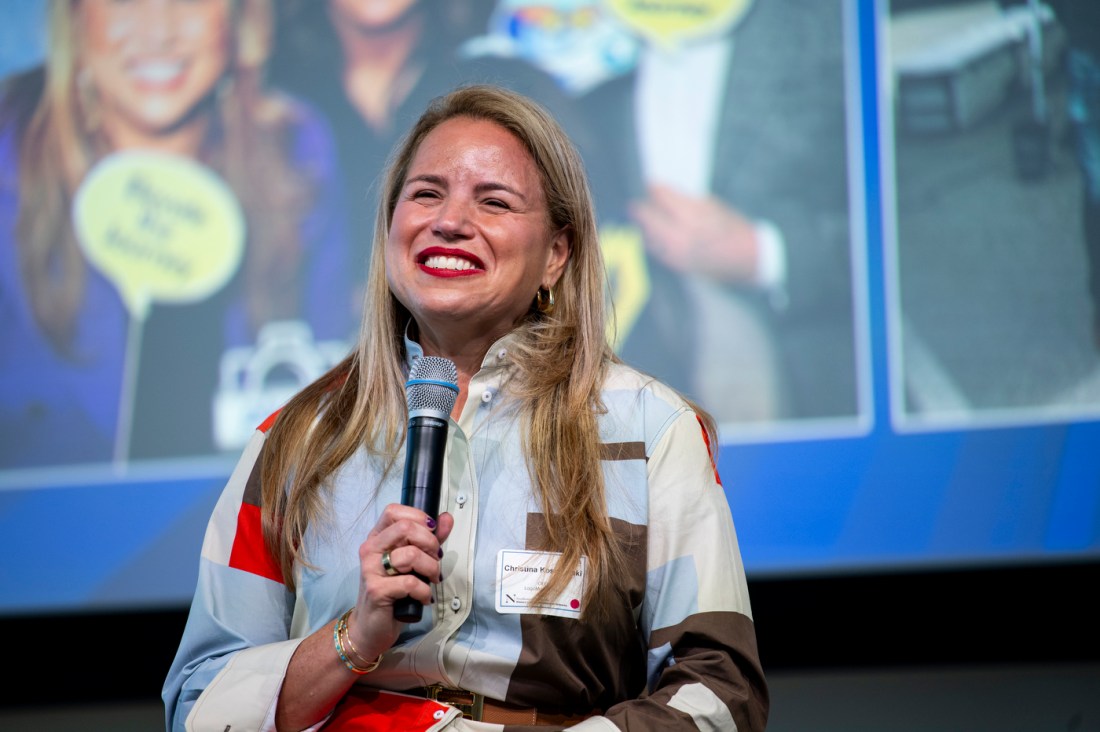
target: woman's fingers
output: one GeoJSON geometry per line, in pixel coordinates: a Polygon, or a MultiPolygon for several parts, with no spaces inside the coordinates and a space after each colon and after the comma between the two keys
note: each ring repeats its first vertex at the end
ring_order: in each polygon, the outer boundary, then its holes
{"type": "Polygon", "coordinates": [[[431,583],[440,581],[440,562],[443,555],[441,544],[449,536],[454,524],[453,517],[446,512],[434,520],[420,510],[399,504],[391,504],[384,509],[378,521],[359,548],[360,570],[360,585],[356,608],[348,620],[349,639],[371,659],[391,646],[404,624],[394,619],[392,607],[398,601],[409,596],[425,606],[434,602],[431,583]]]}
{"type": "Polygon", "coordinates": [[[359,549],[363,596],[372,605],[391,605],[395,600],[409,596],[426,604],[431,602],[431,589],[428,583],[440,582],[441,576],[442,542],[449,536],[454,524],[453,517],[448,513],[442,513],[435,521],[418,509],[398,504],[390,504],[383,512],[379,520],[359,549]]]}
{"type": "Polygon", "coordinates": [[[430,554],[437,554],[441,539],[437,535],[438,521],[434,520],[418,509],[398,504],[391,504],[383,512],[377,524],[370,532],[366,542],[361,546],[360,554],[381,551],[407,545],[415,546],[430,554]]]}
{"type": "Polygon", "coordinates": [[[439,555],[431,556],[414,546],[402,546],[382,553],[379,559],[383,573],[387,576],[394,576],[406,574],[417,574],[431,582],[440,582],[440,559],[439,555]]]}
{"type": "Polygon", "coordinates": [[[444,512],[439,515],[437,522],[437,527],[435,533],[438,541],[441,543],[446,540],[454,526],[454,520],[452,515],[448,512],[444,512]]]}
{"type": "Polygon", "coordinates": [[[408,572],[391,577],[372,577],[363,590],[365,598],[370,605],[376,607],[391,607],[397,601],[409,596],[426,605],[432,603],[432,590],[431,586],[412,573],[408,572]]]}

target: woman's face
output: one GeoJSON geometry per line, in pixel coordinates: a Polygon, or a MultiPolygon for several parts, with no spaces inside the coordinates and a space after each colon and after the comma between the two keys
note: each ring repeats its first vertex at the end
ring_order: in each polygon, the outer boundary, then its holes
{"type": "Polygon", "coordinates": [[[230,0],[80,0],[78,11],[78,32],[82,37],[81,70],[89,73],[98,98],[99,114],[108,132],[154,136],[171,132],[185,122],[212,90],[229,65],[230,43],[230,0]]]}
{"type": "Polygon", "coordinates": [[[412,160],[395,208],[385,252],[386,273],[391,291],[415,318],[422,334],[447,333],[454,327],[492,339],[505,334],[527,312],[540,286],[556,284],[571,253],[568,234],[551,230],[545,197],[536,165],[518,138],[493,122],[456,117],[437,127],[425,137],[412,160]]]}
{"type": "Polygon", "coordinates": [[[335,23],[345,23],[350,24],[362,30],[373,30],[388,29],[404,18],[408,11],[417,5],[420,0],[330,0],[330,11],[335,23]]]}

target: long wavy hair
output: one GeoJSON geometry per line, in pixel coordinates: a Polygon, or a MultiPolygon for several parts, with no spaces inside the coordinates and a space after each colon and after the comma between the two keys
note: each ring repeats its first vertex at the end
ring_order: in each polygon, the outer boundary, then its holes
{"type": "Polygon", "coordinates": [[[587,558],[587,612],[605,613],[621,584],[614,571],[623,550],[607,515],[597,419],[603,408],[599,397],[608,365],[618,360],[607,341],[605,327],[605,279],[592,201],[581,157],[559,125],[539,104],[519,94],[495,86],[475,85],[460,88],[433,101],[390,158],[379,200],[363,317],[357,349],[335,368],[294,397],[280,413],[268,435],[262,464],[263,514],[266,537],[281,563],[284,578],[292,587],[294,562],[309,563],[300,553],[307,526],[324,515],[327,479],[362,445],[383,458],[391,470],[404,441],[406,425],[404,332],[411,316],[388,289],[383,255],[395,207],[413,158],[426,136],[442,123],[457,116],[489,121],[511,132],[526,148],[539,172],[548,207],[551,230],[564,229],[571,233],[572,252],[555,290],[556,307],[549,316],[532,306],[515,329],[519,345],[511,350],[518,370],[507,386],[520,401],[523,447],[546,523],[548,548],[561,552],[563,567],[542,593],[547,598],[562,590],[582,556],[587,558]]]}
{"type": "MultiPolygon", "coordinates": [[[[68,213],[78,186],[92,167],[112,150],[98,123],[96,91],[81,76],[83,39],[79,25],[81,0],[51,0],[48,11],[48,50],[44,67],[12,79],[5,90],[4,119],[14,118],[17,127],[20,197],[16,236],[21,273],[36,321],[60,353],[68,356],[86,284],[88,265],[78,246],[68,213]]],[[[293,170],[287,158],[286,131],[295,113],[285,99],[262,90],[263,65],[269,54],[273,32],[270,0],[223,0],[229,4],[232,25],[230,63],[221,80],[203,102],[213,125],[198,159],[222,175],[242,204],[249,232],[244,277],[246,307],[253,329],[270,319],[289,316],[297,311],[296,274],[300,257],[298,220],[309,199],[311,184],[293,170]]]]}

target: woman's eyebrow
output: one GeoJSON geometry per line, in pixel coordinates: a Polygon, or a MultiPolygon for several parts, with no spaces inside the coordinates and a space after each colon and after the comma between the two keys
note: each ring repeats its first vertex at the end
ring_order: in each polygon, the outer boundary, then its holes
{"type": "Polygon", "coordinates": [[[417,182],[423,182],[433,184],[442,187],[446,187],[445,179],[441,176],[433,174],[421,174],[407,178],[405,185],[417,182]]]}
{"type": "Polygon", "coordinates": [[[474,189],[476,193],[480,194],[489,192],[500,191],[504,191],[516,196],[526,202],[528,197],[517,189],[504,183],[492,181],[487,181],[476,185],[474,189]]]}
{"type": "MultiPolygon", "coordinates": [[[[527,202],[528,198],[524,193],[514,187],[499,181],[485,181],[475,185],[474,190],[476,194],[481,194],[499,191],[505,191],[520,198],[523,202],[527,202]]],[[[414,183],[426,183],[438,186],[442,188],[448,188],[446,180],[443,176],[430,173],[425,173],[409,177],[406,181],[405,186],[414,183]]]]}

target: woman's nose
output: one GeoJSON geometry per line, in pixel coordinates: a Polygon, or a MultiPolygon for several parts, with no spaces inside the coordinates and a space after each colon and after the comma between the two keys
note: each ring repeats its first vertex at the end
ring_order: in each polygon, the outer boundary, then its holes
{"type": "Polygon", "coordinates": [[[436,217],[433,223],[433,232],[445,240],[456,240],[470,238],[473,234],[473,228],[470,218],[468,205],[451,195],[444,200],[437,210],[436,217]]]}
{"type": "Polygon", "coordinates": [[[141,39],[149,50],[161,50],[171,44],[181,29],[180,25],[181,19],[176,11],[175,3],[171,0],[147,0],[140,6],[139,19],[139,24],[142,30],[141,39]]]}

